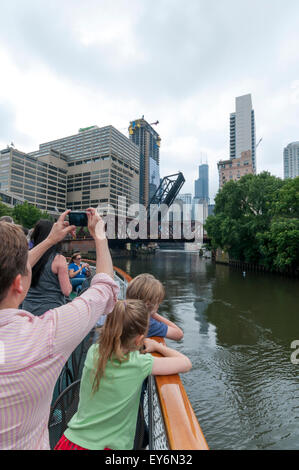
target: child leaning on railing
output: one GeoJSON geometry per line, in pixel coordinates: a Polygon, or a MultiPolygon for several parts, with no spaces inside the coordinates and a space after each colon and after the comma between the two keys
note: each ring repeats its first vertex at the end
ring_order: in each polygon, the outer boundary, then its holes
{"type": "Polygon", "coordinates": [[[108,315],[104,325],[101,330],[99,341],[89,349],[86,359],[81,381],[78,410],[69,423],[67,429],[55,448],[57,450],[87,449],[92,450],[110,449],[117,450],[129,450],[133,448],[137,417],[142,384],[145,378],[151,374],[156,375],[170,375],[188,371],[192,366],[190,361],[186,356],[155,341],[146,338],[149,322],[150,311],[142,300],[127,300],[117,302],[112,312],[108,315]],[[164,357],[153,357],[150,353],[156,351],[164,357]],[[143,345],[145,349],[141,352],[143,345]]]}

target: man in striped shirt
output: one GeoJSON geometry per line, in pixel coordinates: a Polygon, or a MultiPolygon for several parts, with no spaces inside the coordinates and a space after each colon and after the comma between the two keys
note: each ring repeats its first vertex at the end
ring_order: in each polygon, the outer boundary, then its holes
{"type": "Polygon", "coordinates": [[[87,209],[88,228],[95,241],[97,257],[95,275],[88,290],[72,302],[56,309],[51,310],[38,317],[18,308],[26,296],[31,283],[31,268],[48,249],[59,242],[75,229],[64,220],[69,211],[64,212],[54,225],[48,238],[28,252],[26,237],[18,226],[0,222],[0,438],[0,449],[49,449],[48,421],[53,391],[58,377],[69,356],[97,322],[100,316],[111,312],[117,299],[118,287],[113,280],[113,266],[104,229],[104,224],[95,209],[87,209]]]}

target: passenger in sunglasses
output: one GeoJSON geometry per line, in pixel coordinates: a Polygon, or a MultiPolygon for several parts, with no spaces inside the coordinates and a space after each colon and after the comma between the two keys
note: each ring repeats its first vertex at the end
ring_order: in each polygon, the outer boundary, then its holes
{"type": "Polygon", "coordinates": [[[69,271],[70,281],[72,285],[74,291],[78,293],[81,291],[83,282],[89,277],[90,277],[90,273],[89,266],[87,263],[82,263],[81,260],[82,258],[80,253],[78,252],[77,252],[73,254],[71,258],[71,262],[68,267],[69,271]]]}

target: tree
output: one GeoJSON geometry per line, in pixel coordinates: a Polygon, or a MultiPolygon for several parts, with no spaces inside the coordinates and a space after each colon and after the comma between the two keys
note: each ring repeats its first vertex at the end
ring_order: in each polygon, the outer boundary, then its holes
{"type": "Polygon", "coordinates": [[[39,219],[49,219],[50,215],[46,212],[42,211],[35,206],[26,201],[22,204],[17,204],[14,208],[12,213],[14,218],[16,222],[25,227],[29,229],[33,227],[39,219]]]}
{"type": "Polygon", "coordinates": [[[0,217],[5,216],[12,216],[12,209],[8,206],[0,201],[0,217]]]}
{"type": "Polygon", "coordinates": [[[293,179],[287,179],[282,187],[279,191],[278,198],[275,204],[274,211],[275,215],[280,216],[288,217],[293,218],[291,217],[299,218],[299,176],[293,179]]]}
{"type": "Polygon", "coordinates": [[[260,243],[260,250],[263,257],[263,264],[268,268],[283,271],[288,269],[295,270],[299,267],[299,219],[282,219],[273,220],[269,230],[262,234],[258,234],[258,238],[260,243]]]}
{"type": "Polygon", "coordinates": [[[242,261],[262,264],[271,269],[278,269],[283,270],[295,267],[298,263],[299,239],[298,229],[299,211],[299,178],[284,181],[265,172],[258,175],[246,175],[238,181],[232,181],[224,185],[215,198],[215,206],[214,215],[208,217],[205,225],[208,235],[211,239],[212,248],[220,247],[229,253],[230,258],[242,261]]]}

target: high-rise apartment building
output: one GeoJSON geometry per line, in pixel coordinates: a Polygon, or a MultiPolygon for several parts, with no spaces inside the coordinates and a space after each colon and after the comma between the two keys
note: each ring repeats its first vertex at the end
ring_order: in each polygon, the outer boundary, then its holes
{"type": "Polygon", "coordinates": [[[209,169],[208,164],[201,164],[199,167],[199,177],[195,182],[195,198],[197,199],[202,203],[208,203],[209,201],[209,169]]]}
{"type": "Polygon", "coordinates": [[[284,178],[294,178],[298,176],[299,176],[299,142],[293,142],[288,145],[284,150],[283,156],[284,164],[284,178]]]}
{"type": "Polygon", "coordinates": [[[256,171],[256,147],[255,124],[255,116],[252,104],[251,94],[247,94],[236,98],[236,108],[235,112],[230,114],[230,158],[232,159],[241,157],[242,152],[251,151],[254,174],[256,171]]]}
{"type": "Polygon", "coordinates": [[[139,203],[147,207],[160,184],[160,178],[159,165],[160,161],[159,152],[161,139],[159,135],[147,121],[143,118],[130,122],[129,133],[130,140],[136,144],[139,148],[139,153],[140,181],[139,188],[140,188],[139,203]]]}

